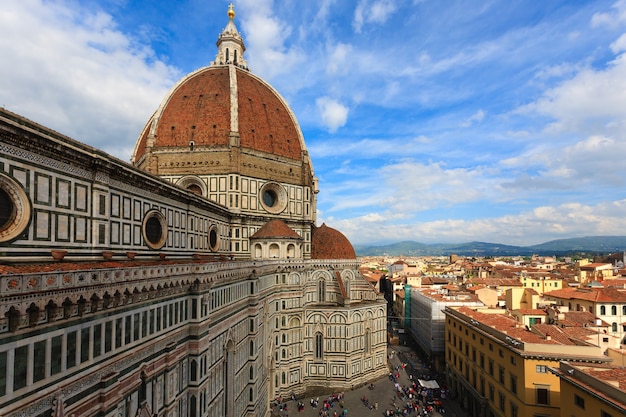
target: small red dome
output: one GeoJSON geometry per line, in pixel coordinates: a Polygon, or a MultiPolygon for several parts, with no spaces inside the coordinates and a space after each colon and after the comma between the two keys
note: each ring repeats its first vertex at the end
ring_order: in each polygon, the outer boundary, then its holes
{"type": "Polygon", "coordinates": [[[324,223],[318,228],[314,228],[312,238],[311,259],[356,259],[356,253],[350,241],[340,232],[335,229],[328,227],[324,223]]]}
{"type": "Polygon", "coordinates": [[[277,238],[302,239],[298,234],[285,223],[278,219],[273,219],[264,225],[264,226],[251,236],[251,239],[266,239],[277,238]]]}

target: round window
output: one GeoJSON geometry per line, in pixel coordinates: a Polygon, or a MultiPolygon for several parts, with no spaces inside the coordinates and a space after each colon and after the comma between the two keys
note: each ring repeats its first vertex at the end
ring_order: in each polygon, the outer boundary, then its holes
{"type": "Polygon", "coordinates": [[[272,182],[268,182],[261,187],[259,196],[261,205],[268,212],[275,214],[282,212],[287,206],[288,201],[286,190],[280,184],[272,182]]]}
{"type": "Polygon", "coordinates": [[[143,236],[146,243],[151,249],[160,249],[165,245],[167,238],[167,226],[165,218],[163,214],[156,210],[151,210],[145,215],[143,223],[143,236]]]}
{"type": "Polygon", "coordinates": [[[263,201],[265,205],[269,207],[273,207],[276,205],[278,198],[274,190],[268,189],[263,194],[263,201]]]}
{"type": "Polygon", "coordinates": [[[216,252],[219,248],[220,241],[219,238],[218,229],[216,225],[212,225],[209,230],[209,247],[211,251],[216,252]]]}
{"type": "Polygon", "coordinates": [[[0,174],[0,242],[6,242],[14,239],[20,236],[26,228],[30,222],[31,210],[30,202],[26,194],[20,185],[12,179],[4,175],[0,174]]]}
{"type": "Polygon", "coordinates": [[[3,230],[6,226],[10,224],[15,214],[15,206],[10,196],[6,190],[0,188],[0,230],[3,230]]]}

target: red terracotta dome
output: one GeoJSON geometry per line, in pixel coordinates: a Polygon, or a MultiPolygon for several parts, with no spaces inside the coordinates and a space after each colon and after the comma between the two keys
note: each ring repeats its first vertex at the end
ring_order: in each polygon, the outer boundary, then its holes
{"type": "Polygon", "coordinates": [[[311,259],[356,259],[356,253],[350,241],[340,232],[323,224],[318,228],[314,228],[312,236],[311,259]]]}
{"type": "Polygon", "coordinates": [[[138,138],[131,160],[134,165],[155,175],[170,177],[223,175],[238,174],[244,177],[253,178],[312,187],[315,181],[311,163],[297,119],[286,102],[275,89],[262,79],[249,71],[244,55],[245,45],[234,23],[234,12],[231,7],[229,11],[229,21],[217,40],[218,52],[214,61],[209,65],[187,75],[174,86],[145,126],[138,138]]]}
{"type": "Polygon", "coordinates": [[[138,141],[133,157],[133,161],[140,161],[148,148],[163,151],[165,147],[174,150],[187,150],[192,142],[195,149],[228,147],[233,134],[239,134],[239,147],[296,160],[302,160],[302,152],[305,148],[302,133],[294,115],[278,92],[260,78],[246,70],[230,65],[205,67],[190,74],[181,80],[164,100],[159,108],[146,125],[138,141]]]}
{"type": "Polygon", "coordinates": [[[261,239],[276,238],[303,239],[296,232],[285,223],[278,219],[273,219],[264,225],[264,226],[251,236],[251,239],[261,239]]]}

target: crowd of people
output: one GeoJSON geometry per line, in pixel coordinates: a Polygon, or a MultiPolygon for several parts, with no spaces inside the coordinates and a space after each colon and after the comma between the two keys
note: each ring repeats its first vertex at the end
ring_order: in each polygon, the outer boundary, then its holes
{"type": "MultiPolygon", "coordinates": [[[[390,357],[390,367],[389,379],[394,388],[394,395],[387,404],[381,404],[381,412],[384,417],[394,417],[407,416],[430,417],[434,410],[440,414],[445,414],[444,402],[447,392],[444,381],[433,382],[438,376],[430,366],[425,366],[416,358],[412,352],[393,361],[399,365],[391,365],[395,352],[392,350],[390,357]],[[430,381],[432,385],[426,384],[425,381],[430,381]]],[[[309,407],[316,410],[316,415],[320,417],[347,417],[348,411],[344,403],[344,392],[338,392],[321,399],[318,397],[310,399],[308,405],[292,393],[291,398],[298,412],[303,412],[309,407]]],[[[368,398],[369,394],[363,394],[361,401],[364,407],[371,411],[379,410],[380,392],[372,383],[367,386],[376,400],[368,398]]],[[[283,417],[288,416],[288,410],[287,401],[279,397],[272,403],[273,414],[283,417]]],[[[362,415],[361,411],[356,410],[358,415],[362,415]]]]}
{"type": "Polygon", "coordinates": [[[417,374],[424,379],[430,379],[430,371],[424,372],[424,368],[410,362],[408,363],[403,361],[392,370],[389,374],[389,379],[394,385],[396,395],[391,401],[391,408],[387,408],[384,413],[385,417],[398,416],[408,416],[414,414],[420,416],[430,416],[434,410],[442,414],[446,413],[442,402],[446,397],[446,390],[445,385],[439,388],[439,384],[433,384],[438,388],[421,386],[421,383],[417,382],[413,374],[417,374]],[[400,385],[400,371],[406,372],[409,379],[409,385],[400,385]]]}

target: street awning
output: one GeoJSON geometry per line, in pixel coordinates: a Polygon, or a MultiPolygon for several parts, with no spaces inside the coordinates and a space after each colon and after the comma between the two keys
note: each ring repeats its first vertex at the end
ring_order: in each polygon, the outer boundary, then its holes
{"type": "Polygon", "coordinates": [[[423,387],[425,388],[432,389],[438,389],[440,388],[436,380],[424,380],[418,379],[419,384],[423,387]]]}

